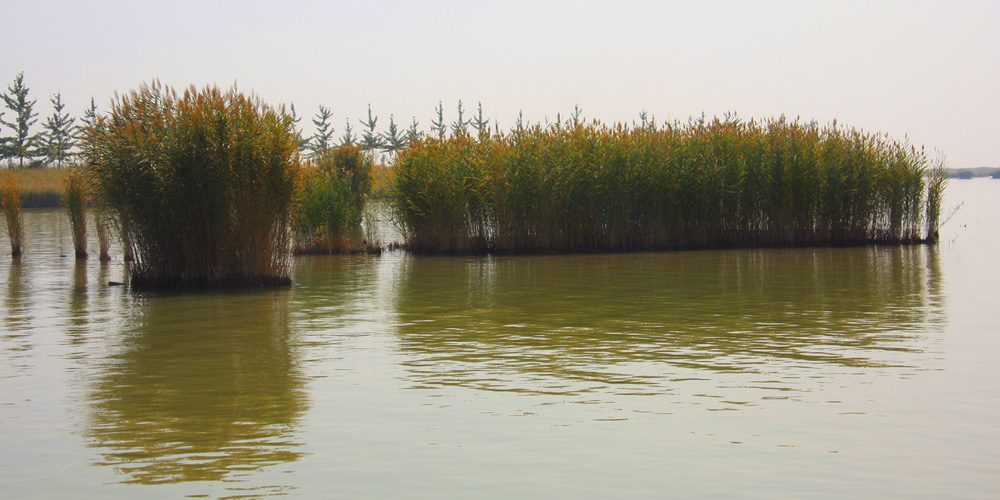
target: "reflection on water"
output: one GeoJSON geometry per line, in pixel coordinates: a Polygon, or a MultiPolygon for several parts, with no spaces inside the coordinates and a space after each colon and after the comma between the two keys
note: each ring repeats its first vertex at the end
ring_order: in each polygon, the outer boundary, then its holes
{"type": "Polygon", "coordinates": [[[484,389],[569,394],[597,391],[652,393],[670,390],[674,382],[721,372],[768,375],[770,388],[781,388],[783,377],[802,377],[803,371],[843,371],[890,367],[919,368],[917,353],[927,345],[919,340],[942,319],[937,250],[921,247],[807,249],[455,259],[407,258],[398,294],[399,335],[416,383],[422,387],[454,385],[484,389]]]}
{"type": "Polygon", "coordinates": [[[30,348],[30,339],[26,334],[30,318],[27,301],[24,292],[25,272],[23,267],[19,261],[12,261],[9,265],[7,276],[6,289],[3,305],[3,328],[4,349],[11,351],[22,351],[30,348]]]}
{"type": "Polygon", "coordinates": [[[107,282],[123,280],[124,263],[75,262],[64,211],[29,211],[25,216],[30,245],[19,264],[0,254],[0,444],[1,496],[15,498],[256,497],[291,494],[310,498],[439,496],[552,497],[653,497],[666,490],[682,497],[987,497],[997,483],[996,298],[996,184],[975,184],[982,209],[960,213],[937,247],[876,247],[508,257],[417,257],[394,251],[378,256],[322,256],[295,258],[291,288],[187,295],[139,294],[107,282]]]}
{"type": "Polygon", "coordinates": [[[18,261],[12,261],[8,267],[4,303],[3,318],[6,325],[8,333],[17,331],[17,326],[25,320],[22,316],[24,279],[23,269],[18,261]]]}
{"type": "Polygon", "coordinates": [[[98,368],[88,397],[91,409],[86,432],[90,445],[100,450],[100,464],[113,466],[126,475],[126,482],[155,483],[200,480],[217,480],[246,475],[264,466],[293,461],[300,457],[295,436],[296,423],[307,407],[288,326],[288,290],[279,291],[175,296],[151,295],[140,298],[113,347],[118,351],[106,358],[98,368]]]}

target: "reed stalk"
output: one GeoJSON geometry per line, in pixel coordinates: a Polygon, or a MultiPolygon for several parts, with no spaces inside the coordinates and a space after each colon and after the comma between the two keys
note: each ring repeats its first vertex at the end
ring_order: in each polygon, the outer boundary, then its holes
{"type": "Polygon", "coordinates": [[[99,260],[102,262],[110,261],[111,229],[112,221],[104,202],[96,191],[91,190],[90,203],[93,209],[93,213],[94,225],[98,240],[99,246],[99,260]]]}
{"type": "Polygon", "coordinates": [[[65,177],[63,197],[63,203],[67,207],[72,229],[75,254],[77,259],[84,259],[88,258],[87,246],[86,210],[87,206],[88,190],[86,177],[81,170],[75,168],[65,177]]]}
{"type": "Polygon", "coordinates": [[[398,155],[394,169],[392,216],[406,238],[406,247],[414,251],[436,253],[497,252],[605,251],[760,246],[843,245],[926,241],[927,227],[936,224],[941,184],[926,180],[927,164],[923,151],[878,134],[873,134],[832,124],[824,127],[781,119],[747,122],[731,118],[628,127],[576,121],[542,126],[524,126],[476,140],[465,135],[419,140],[398,155]]]}
{"type": "Polygon", "coordinates": [[[4,210],[7,227],[11,248],[11,253],[12,257],[17,258],[22,255],[23,233],[23,224],[17,179],[12,171],[6,170],[0,178],[0,205],[4,210]]]}

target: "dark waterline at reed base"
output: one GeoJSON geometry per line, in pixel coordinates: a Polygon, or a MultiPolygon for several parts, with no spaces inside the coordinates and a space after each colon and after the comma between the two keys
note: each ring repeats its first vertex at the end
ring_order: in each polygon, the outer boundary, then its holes
{"type": "Polygon", "coordinates": [[[833,125],[822,127],[779,119],[761,122],[745,122],[728,118],[659,127],[649,123],[635,128],[571,122],[515,129],[507,134],[425,139],[400,153],[395,170],[393,214],[406,239],[404,247],[416,253],[529,253],[684,249],[739,247],[783,247],[921,243],[935,240],[944,183],[943,165],[931,166],[923,151],[885,137],[833,125]]]}

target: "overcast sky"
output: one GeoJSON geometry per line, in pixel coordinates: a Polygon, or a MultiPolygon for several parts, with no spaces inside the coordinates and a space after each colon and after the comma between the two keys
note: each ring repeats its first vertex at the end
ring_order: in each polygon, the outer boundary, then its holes
{"type": "Polygon", "coordinates": [[[403,127],[416,118],[425,131],[440,100],[450,121],[460,98],[471,112],[480,101],[485,114],[510,129],[520,110],[528,121],[542,121],[571,113],[578,104],[587,118],[610,122],[635,120],[644,109],[662,121],[734,111],[744,118],[794,117],[826,123],[832,120],[944,152],[951,167],[1000,166],[1000,1],[925,0],[797,1],[339,1],[57,1],[35,0],[6,3],[0,74],[3,90],[22,70],[42,121],[52,112],[48,96],[60,90],[71,114],[79,116],[92,98],[105,110],[113,95],[154,79],[175,87],[211,84],[254,91],[270,104],[295,104],[308,134],[313,127],[308,123],[320,104],[332,108],[338,136],[349,117],[356,129],[370,104],[383,129],[391,113],[403,127]]]}

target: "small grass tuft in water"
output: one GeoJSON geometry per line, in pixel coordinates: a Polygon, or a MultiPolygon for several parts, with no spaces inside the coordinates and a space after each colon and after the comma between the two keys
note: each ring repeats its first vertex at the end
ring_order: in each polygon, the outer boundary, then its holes
{"type": "Polygon", "coordinates": [[[75,255],[77,259],[84,259],[88,257],[87,248],[86,211],[87,207],[88,190],[86,177],[80,169],[74,167],[65,178],[63,197],[63,201],[68,210],[68,214],[71,223],[75,255]]]}
{"type": "Polygon", "coordinates": [[[23,224],[17,179],[12,171],[9,170],[0,175],[0,205],[4,210],[8,233],[11,246],[11,255],[16,258],[21,256],[22,252],[23,234],[23,224]]]}

